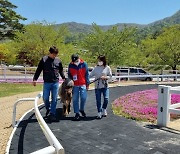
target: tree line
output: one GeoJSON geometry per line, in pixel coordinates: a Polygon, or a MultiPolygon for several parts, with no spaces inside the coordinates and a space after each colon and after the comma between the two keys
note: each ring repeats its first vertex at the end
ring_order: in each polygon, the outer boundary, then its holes
{"type": "Polygon", "coordinates": [[[10,24],[7,26],[9,21],[14,21],[12,15],[14,13],[10,13],[15,6],[9,2],[5,0],[0,2],[1,7],[0,12],[4,11],[4,15],[0,17],[0,41],[1,39],[0,48],[0,60],[8,64],[21,64],[25,65],[36,66],[41,57],[48,54],[48,50],[51,45],[54,45],[58,47],[60,52],[59,56],[63,63],[67,66],[70,61],[70,57],[72,53],[78,53],[88,64],[93,65],[96,61],[96,57],[99,55],[104,55],[107,57],[109,65],[116,66],[136,66],[145,67],[149,65],[153,65],[170,66],[173,70],[177,69],[177,66],[180,65],[180,24],[172,25],[174,26],[167,27],[148,35],[144,39],[141,35],[136,27],[124,27],[120,32],[117,26],[115,26],[105,31],[98,26],[94,22],[92,25],[93,29],[91,33],[87,34],[79,34],[75,37],[69,32],[67,27],[62,25],[63,26],[56,27],[52,24],[45,21],[39,22],[35,22],[24,26],[18,22],[21,20],[25,20],[25,18],[18,15],[14,12],[16,19],[14,24],[10,24]],[[18,25],[15,27],[9,28],[14,25],[18,25]],[[67,38],[73,39],[67,41],[67,38]],[[6,25],[6,27],[2,27],[2,25],[6,25]],[[10,9],[11,11],[7,13],[10,9]],[[12,20],[9,16],[11,16],[12,20]],[[8,22],[4,22],[7,20],[8,22]]]}

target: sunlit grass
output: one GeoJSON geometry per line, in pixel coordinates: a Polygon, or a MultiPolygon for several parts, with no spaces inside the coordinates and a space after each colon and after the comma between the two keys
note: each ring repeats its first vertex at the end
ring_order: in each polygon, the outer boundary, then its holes
{"type": "Polygon", "coordinates": [[[37,84],[35,87],[31,84],[19,83],[0,83],[0,97],[10,96],[23,93],[29,93],[31,92],[42,91],[42,84],[37,84]]]}

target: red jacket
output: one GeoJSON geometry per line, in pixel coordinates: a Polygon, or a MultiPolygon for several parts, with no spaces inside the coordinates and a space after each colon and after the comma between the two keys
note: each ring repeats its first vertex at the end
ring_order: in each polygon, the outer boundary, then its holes
{"type": "Polygon", "coordinates": [[[68,77],[72,79],[74,81],[74,85],[76,86],[89,85],[89,76],[88,67],[87,63],[82,60],[80,60],[80,64],[78,66],[76,65],[72,62],[69,64],[68,71],[68,77]]]}

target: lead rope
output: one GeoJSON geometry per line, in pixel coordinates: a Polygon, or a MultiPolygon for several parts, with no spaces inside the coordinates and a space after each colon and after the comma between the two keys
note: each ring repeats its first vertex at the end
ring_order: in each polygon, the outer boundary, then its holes
{"type": "Polygon", "coordinates": [[[102,80],[102,84],[103,84],[106,89],[107,87],[107,80],[102,80]]]}

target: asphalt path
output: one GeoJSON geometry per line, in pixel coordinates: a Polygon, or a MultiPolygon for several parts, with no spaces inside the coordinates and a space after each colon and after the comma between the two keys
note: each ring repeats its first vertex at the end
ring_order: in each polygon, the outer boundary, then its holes
{"type": "MultiPolygon", "coordinates": [[[[134,86],[122,86],[118,87],[110,88],[110,101],[108,105],[108,116],[98,120],[95,117],[97,113],[95,102],[94,90],[88,91],[88,97],[85,110],[87,114],[87,118],[80,121],[73,121],[74,114],[72,113],[67,117],[63,118],[61,115],[62,111],[62,104],[58,103],[57,110],[57,119],[60,121],[51,123],[47,120],[46,120],[50,128],[53,132],[64,148],[66,154],[176,154],[180,153],[180,135],[170,131],[166,131],[156,126],[149,123],[145,123],[139,122],[121,117],[113,114],[111,107],[111,103],[117,98],[126,94],[147,89],[152,89],[157,88],[157,85],[138,85],[134,86]]],[[[10,154],[23,154],[30,153],[45,147],[49,146],[49,145],[39,125],[33,112],[29,112],[26,116],[17,129],[13,137],[11,144],[10,150],[10,154]]],[[[41,106],[41,114],[45,116],[45,108],[41,106]]]]}

